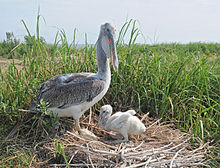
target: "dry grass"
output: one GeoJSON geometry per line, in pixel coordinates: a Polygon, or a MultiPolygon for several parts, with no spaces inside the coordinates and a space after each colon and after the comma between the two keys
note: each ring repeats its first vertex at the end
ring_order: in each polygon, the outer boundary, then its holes
{"type": "Polygon", "coordinates": [[[63,121],[60,127],[62,127],[60,136],[57,134],[52,138],[35,143],[34,148],[35,154],[31,160],[31,164],[41,167],[67,167],[63,158],[58,160],[53,157],[56,152],[56,144],[55,139],[57,139],[62,146],[65,152],[65,156],[68,162],[70,167],[130,167],[128,168],[137,167],[194,167],[205,166],[205,158],[204,154],[207,152],[208,144],[201,143],[199,147],[192,147],[190,143],[190,135],[182,132],[178,129],[176,129],[174,125],[169,123],[161,123],[161,120],[153,120],[146,115],[142,117],[143,121],[147,127],[147,131],[140,136],[130,137],[130,142],[126,143],[119,143],[115,138],[114,133],[110,133],[96,127],[98,117],[96,114],[92,114],[82,118],[81,123],[82,127],[87,128],[100,138],[98,141],[86,139],[87,138],[81,136],[72,129],[72,120],[62,119],[63,121]]]}

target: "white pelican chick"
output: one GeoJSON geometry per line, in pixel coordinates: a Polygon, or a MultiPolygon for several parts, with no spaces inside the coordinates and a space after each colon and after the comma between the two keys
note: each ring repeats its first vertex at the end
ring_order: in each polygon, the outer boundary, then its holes
{"type": "Polygon", "coordinates": [[[125,141],[128,141],[128,135],[137,135],[142,133],[146,131],[146,127],[145,126],[140,120],[140,119],[135,116],[133,116],[137,113],[133,110],[129,110],[125,112],[116,112],[115,114],[111,115],[112,113],[112,107],[109,105],[103,105],[100,110],[100,114],[98,122],[98,126],[102,126],[105,130],[110,131],[118,132],[119,133],[123,136],[125,141]]]}
{"type": "Polygon", "coordinates": [[[79,132],[80,128],[79,120],[83,113],[91,107],[101,99],[106,93],[109,87],[111,80],[110,59],[112,62],[115,72],[118,68],[118,60],[115,43],[115,30],[113,26],[109,23],[105,23],[101,27],[99,35],[97,42],[96,52],[98,67],[98,72],[96,73],[85,72],[68,74],[63,74],[55,76],[42,84],[37,98],[36,103],[32,104],[32,109],[36,110],[39,106],[41,100],[47,102],[49,106],[48,109],[54,113],[61,117],[72,117],[75,121],[76,127],[79,132]]]}

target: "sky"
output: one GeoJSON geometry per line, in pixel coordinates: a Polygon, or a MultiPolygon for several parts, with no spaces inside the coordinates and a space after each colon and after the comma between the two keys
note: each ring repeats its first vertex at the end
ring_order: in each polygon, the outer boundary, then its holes
{"type": "Polygon", "coordinates": [[[175,42],[179,43],[200,42],[220,42],[220,0],[113,0],[109,1],[103,0],[0,0],[0,41],[6,39],[5,32],[13,32],[16,38],[22,39],[27,33],[21,21],[23,19],[28,27],[33,36],[36,32],[36,19],[39,7],[41,16],[40,23],[40,35],[45,38],[48,43],[53,43],[57,32],[59,29],[63,29],[66,33],[69,43],[73,40],[74,29],[76,28],[76,42],[82,45],[85,41],[85,32],[87,35],[87,42],[93,45],[97,40],[101,24],[108,22],[112,23],[116,27],[117,34],[124,23],[130,19],[137,20],[137,26],[142,34],[137,41],[139,43],[153,44],[158,43],[168,43],[175,42]]]}

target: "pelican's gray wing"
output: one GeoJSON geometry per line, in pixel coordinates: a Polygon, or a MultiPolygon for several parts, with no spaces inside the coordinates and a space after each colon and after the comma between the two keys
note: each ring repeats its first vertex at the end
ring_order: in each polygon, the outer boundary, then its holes
{"type": "Polygon", "coordinates": [[[97,95],[101,93],[104,88],[105,81],[99,79],[93,76],[92,78],[91,73],[77,73],[75,74],[70,74],[58,75],[54,77],[42,84],[39,95],[37,99],[37,104],[39,104],[41,99],[46,102],[49,103],[49,107],[66,108],[70,106],[80,104],[84,102],[89,102],[93,100],[97,95]]]}

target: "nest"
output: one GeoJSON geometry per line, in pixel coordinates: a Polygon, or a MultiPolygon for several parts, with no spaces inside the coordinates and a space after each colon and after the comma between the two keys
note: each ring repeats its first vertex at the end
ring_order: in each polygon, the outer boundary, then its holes
{"type": "Polygon", "coordinates": [[[57,151],[57,144],[53,138],[51,140],[39,145],[35,146],[35,150],[37,154],[37,163],[43,167],[66,167],[68,162],[70,167],[127,167],[131,168],[138,167],[193,167],[206,166],[204,163],[207,144],[202,143],[196,147],[193,147],[190,143],[191,138],[189,134],[183,132],[176,128],[175,128],[174,124],[168,123],[162,123],[161,120],[153,120],[146,115],[142,117],[142,122],[146,125],[147,129],[146,132],[138,136],[129,137],[130,141],[126,143],[119,143],[115,138],[114,133],[104,131],[104,130],[96,127],[98,116],[94,113],[92,118],[90,115],[81,119],[81,126],[86,127],[96,135],[100,140],[92,140],[81,136],[73,130],[66,131],[62,136],[56,137],[61,145],[66,154],[61,153],[62,157],[55,160],[54,155],[57,151]]]}

